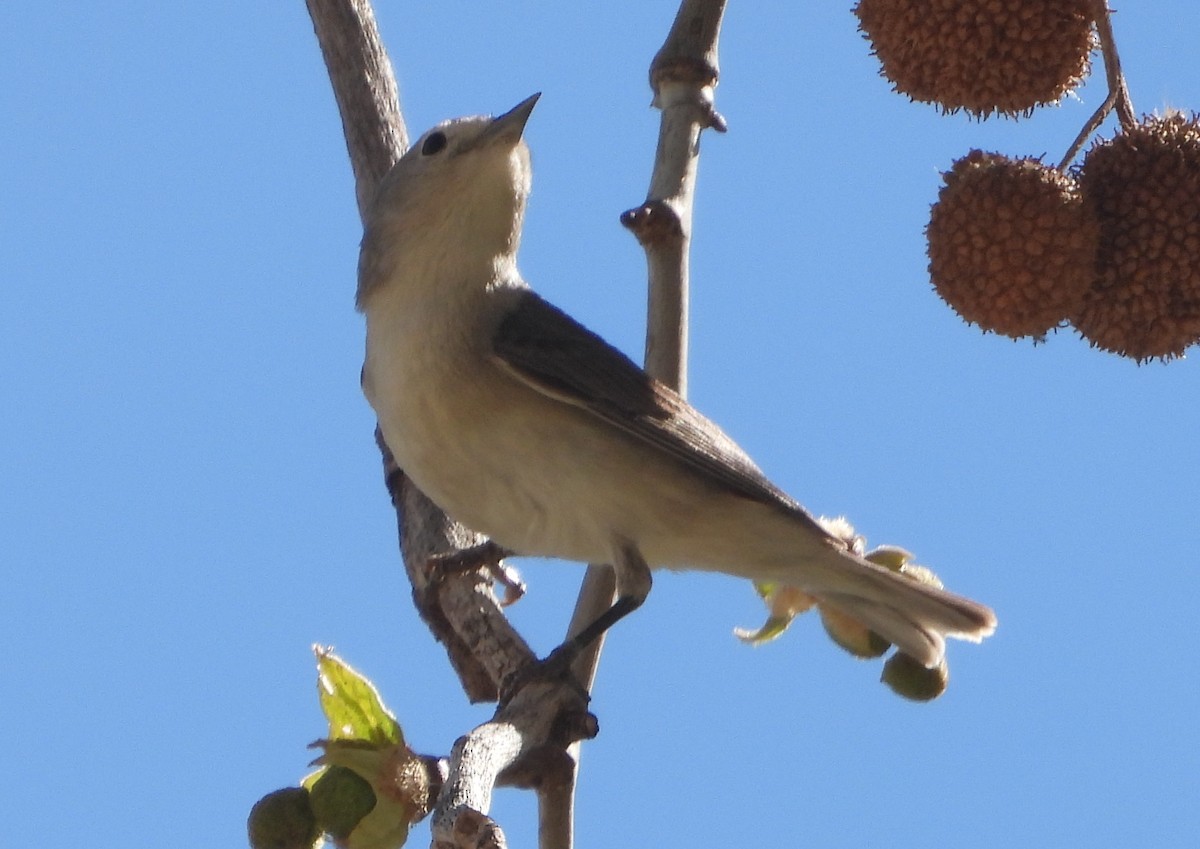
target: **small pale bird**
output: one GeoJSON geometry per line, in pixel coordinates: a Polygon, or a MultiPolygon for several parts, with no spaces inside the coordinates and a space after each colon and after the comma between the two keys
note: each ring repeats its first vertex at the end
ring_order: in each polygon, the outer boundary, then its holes
{"type": "Polygon", "coordinates": [[[721,429],[613,347],[532,292],[515,264],[532,173],[523,130],[539,95],[534,95],[499,117],[469,117],[443,122],[422,135],[383,178],[366,224],[358,268],[357,306],[367,318],[363,389],[378,418],[384,440],[401,468],[430,499],[451,516],[517,554],[613,564],[618,596],[612,608],[563,649],[580,648],[641,603],[651,588],[650,568],[696,569],[791,585],[852,616],[928,667],[942,660],[946,636],[978,641],[993,631],[996,620],[989,607],[912,580],[865,560],[775,485],[721,429]]]}

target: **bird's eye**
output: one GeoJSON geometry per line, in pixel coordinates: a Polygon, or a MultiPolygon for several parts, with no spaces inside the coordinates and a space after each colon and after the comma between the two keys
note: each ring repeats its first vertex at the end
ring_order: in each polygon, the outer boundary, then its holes
{"type": "Polygon", "coordinates": [[[440,131],[435,131],[428,136],[424,141],[421,150],[422,155],[432,155],[436,154],[445,148],[447,141],[446,135],[440,131]]]}

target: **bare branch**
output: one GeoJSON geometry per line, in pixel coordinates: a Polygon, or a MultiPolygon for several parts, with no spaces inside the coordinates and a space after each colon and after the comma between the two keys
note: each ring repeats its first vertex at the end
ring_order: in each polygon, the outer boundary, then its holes
{"type": "Polygon", "coordinates": [[[1111,11],[1106,0],[1095,0],[1097,11],[1096,25],[1104,59],[1107,83],[1110,91],[1115,93],[1118,118],[1122,126],[1127,129],[1136,124],[1137,120],[1122,70],[1111,22],[1111,11]]]}
{"type": "MultiPolygon", "coordinates": [[[[551,680],[534,680],[521,687],[495,717],[456,742],[450,758],[450,770],[434,809],[432,824],[434,849],[469,849],[506,846],[500,826],[483,813],[490,809],[492,791],[500,782],[545,789],[540,819],[552,825],[558,840],[569,839],[569,819],[563,820],[560,813],[546,810],[545,798],[556,800],[564,791],[564,750],[574,742],[594,737],[599,728],[594,716],[586,711],[586,698],[573,684],[551,680]]],[[[542,846],[553,845],[561,849],[571,844],[564,842],[547,844],[544,831],[542,846]]]]}
{"type": "Polygon", "coordinates": [[[1094,19],[1104,65],[1108,90],[1105,100],[1084,125],[1059,165],[1057,170],[1064,171],[1071,165],[1082,148],[1115,107],[1122,127],[1128,128],[1137,122],[1125,79],[1122,72],[1111,23],[1111,13],[1106,0],[1093,0],[1094,19]]]}
{"type": "Polygon", "coordinates": [[[306,0],[337,101],[355,179],[358,208],[364,221],[378,182],[408,146],[407,132],[400,112],[398,92],[392,68],[381,42],[369,0],[306,0]]]}
{"type": "MultiPolygon", "coordinates": [[[[646,253],[648,268],[648,308],[645,365],[649,373],[684,394],[686,390],[687,328],[690,236],[700,132],[709,127],[725,132],[725,121],[714,108],[714,91],[719,78],[718,40],[726,0],[683,0],[667,37],[650,65],[650,84],[654,92],[654,103],[662,112],[658,145],[646,202],[622,214],[621,222],[635,234],[646,253]]],[[[593,563],[588,567],[568,630],[569,639],[612,605],[616,586],[610,567],[593,563]]],[[[563,823],[569,839],[579,752],[577,745],[571,747],[572,768],[561,794],[540,797],[542,819],[563,823]]],[[[572,666],[576,677],[590,692],[604,643],[598,639],[572,666]]],[[[550,842],[543,830],[541,849],[572,844],[550,842]]]]}
{"type": "MultiPolygon", "coordinates": [[[[684,0],[665,42],[651,63],[650,78],[655,103],[663,113],[648,198],[641,206],[623,213],[620,221],[637,236],[647,255],[649,288],[646,355],[646,371],[683,393],[686,389],[688,255],[700,132],[707,127],[725,127],[712,105],[718,76],[717,45],[725,0],[684,0]]],[[[572,636],[612,603],[614,588],[608,566],[589,566],[567,636],[572,636]]],[[[598,662],[600,645],[578,658],[573,668],[578,678],[590,688],[598,662]]]]}
{"type": "Polygon", "coordinates": [[[649,286],[646,368],[651,374],[684,394],[686,390],[688,259],[700,132],[710,127],[724,132],[726,122],[714,109],[714,95],[719,76],[717,47],[725,0],[684,0],[665,42],[650,64],[650,79],[655,104],[662,112],[658,145],[647,200],[640,207],[627,211],[621,219],[640,241],[647,255],[649,286]]]}
{"type": "Polygon", "coordinates": [[[539,821],[539,849],[562,849],[572,846],[574,830],[573,816],[574,812],[573,800],[576,762],[574,754],[578,744],[573,744],[568,751],[557,751],[557,761],[551,764],[545,764],[540,771],[543,781],[537,788],[539,821]]]}

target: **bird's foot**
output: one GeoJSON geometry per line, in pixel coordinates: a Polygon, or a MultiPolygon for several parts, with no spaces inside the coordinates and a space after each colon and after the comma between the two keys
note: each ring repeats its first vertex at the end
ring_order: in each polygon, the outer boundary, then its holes
{"type": "Polygon", "coordinates": [[[427,568],[431,575],[437,573],[441,575],[462,573],[480,569],[485,570],[493,580],[503,588],[502,606],[509,606],[522,598],[526,591],[526,586],[518,571],[502,562],[515,553],[489,539],[482,543],[456,552],[431,556],[427,562],[427,568]]]}

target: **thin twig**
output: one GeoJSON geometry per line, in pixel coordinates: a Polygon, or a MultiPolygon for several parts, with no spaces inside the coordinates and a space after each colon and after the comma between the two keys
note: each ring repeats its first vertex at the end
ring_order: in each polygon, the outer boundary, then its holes
{"type": "MultiPolygon", "coordinates": [[[[664,45],[653,59],[649,76],[655,103],[662,112],[659,138],[647,201],[621,215],[621,222],[635,234],[646,252],[648,267],[648,309],[646,355],[646,371],[683,394],[686,390],[688,259],[700,132],[710,127],[723,131],[726,123],[712,106],[719,73],[717,47],[725,0],[683,0],[664,45]]],[[[598,571],[611,572],[606,566],[590,566],[567,635],[571,636],[612,603],[613,583],[598,571]]],[[[599,656],[598,648],[578,658],[573,669],[580,681],[591,686],[599,656]]]]}
{"type": "Polygon", "coordinates": [[[1094,20],[1105,70],[1108,92],[1105,100],[1084,125],[1059,165],[1057,170],[1064,171],[1072,164],[1083,147],[1115,107],[1122,127],[1127,129],[1136,123],[1136,117],[1121,67],[1111,23],[1111,13],[1106,0],[1093,0],[1094,20]]]}
{"type": "MultiPolygon", "coordinates": [[[[725,120],[714,110],[714,90],[719,78],[718,41],[726,0],[683,0],[665,41],[650,65],[650,84],[654,94],[654,104],[663,112],[655,161],[646,202],[622,214],[621,221],[636,236],[646,252],[648,268],[648,306],[645,364],[647,372],[682,393],[686,393],[687,330],[690,235],[700,134],[706,127],[725,132],[725,120]]],[[[611,605],[616,591],[612,570],[608,566],[593,564],[588,567],[568,630],[569,639],[611,605]]],[[[573,765],[564,792],[541,800],[541,818],[556,823],[556,834],[570,833],[575,785],[578,777],[579,746],[572,747],[573,765]]],[[[594,682],[603,643],[599,639],[573,663],[574,676],[590,691],[594,682]]],[[[560,844],[548,842],[544,833],[540,849],[550,849],[560,844]]]]}

